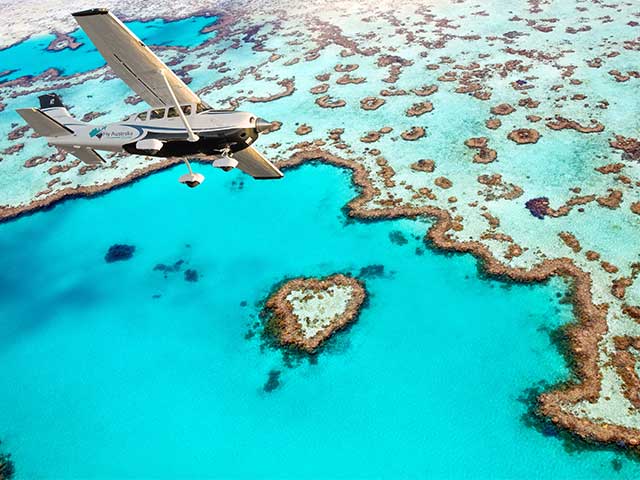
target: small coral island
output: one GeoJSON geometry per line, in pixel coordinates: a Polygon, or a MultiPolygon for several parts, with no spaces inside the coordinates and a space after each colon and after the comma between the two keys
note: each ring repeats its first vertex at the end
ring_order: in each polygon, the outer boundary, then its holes
{"type": "Polygon", "coordinates": [[[267,316],[267,330],[275,336],[281,345],[291,347],[312,353],[335,332],[357,319],[366,298],[366,291],[363,284],[358,280],[339,273],[325,278],[297,278],[286,282],[268,299],[265,305],[267,316]]]}

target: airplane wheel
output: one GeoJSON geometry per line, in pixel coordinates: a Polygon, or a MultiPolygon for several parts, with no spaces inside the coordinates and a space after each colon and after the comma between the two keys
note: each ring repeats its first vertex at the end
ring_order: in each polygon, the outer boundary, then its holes
{"type": "Polygon", "coordinates": [[[202,174],[194,173],[191,173],[183,175],[179,178],[179,182],[186,185],[190,188],[194,188],[198,186],[203,182],[205,178],[202,174]]]}

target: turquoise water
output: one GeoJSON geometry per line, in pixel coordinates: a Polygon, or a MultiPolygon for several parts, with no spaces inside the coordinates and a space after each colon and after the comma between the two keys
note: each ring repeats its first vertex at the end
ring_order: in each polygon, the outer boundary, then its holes
{"type": "MultiPolygon", "coordinates": [[[[46,51],[47,47],[56,36],[49,34],[32,38],[4,50],[0,50],[0,71],[8,70],[12,72],[0,78],[0,83],[9,80],[28,75],[37,75],[52,67],[59,69],[64,75],[70,75],[94,69],[105,65],[104,60],[83,31],[79,29],[70,34],[73,38],[84,44],[75,50],[67,49],[56,52],[46,51]]],[[[203,42],[215,33],[199,34],[201,29],[216,22],[218,17],[212,16],[200,16],[169,22],[160,19],[156,19],[144,22],[138,21],[126,22],[127,26],[142,40],[150,46],[170,46],[191,47],[203,42]]]]}
{"type": "Polygon", "coordinates": [[[606,451],[567,453],[559,439],[545,436],[520,421],[527,408],[517,397],[539,380],[556,381],[568,372],[543,329],[556,327],[570,319],[570,309],[555,298],[563,284],[511,287],[479,278],[472,256],[416,255],[426,223],[399,220],[376,223],[346,222],[340,208],[354,195],[347,172],[328,166],[304,166],[277,182],[261,182],[199,166],[208,179],[198,190],[185,189],[176,181],[183,167],[166,171],[100,197],[68,201],[54,208],[0,226],[0,358],[3,380],[0,392],[0,436],[3,448],[12,452],[19,478],[161,478],[202,477],[253,478],[257,476],[285,478],[496,478],[532,477],[569,478],[637,478],[640,468],[623,457],[621,472],[612,471],[613,453],[606,451]],[[385,276],[366,280],[371,302],[353,327],[340,334],[314,363],[288,368],[277,351],[262,349],[259,337],[244,338],[270,288],[285,277],[360,270],[371,264],[384,264],[385,276]],[[171,264],[181,259],[201,274],[198,283],[185,282],[182,272],[164,275],[152,269],[159,263],[171,264]],[[102,257],[114,242],[136,245],[133,259],[108,265],[102,257]],[[281,370],[280,387],[268,394],[262,389],[272,369],[281,370]],[[409,241],[404,245],[391,243],[390,232],[401,231],[409,241]]]}

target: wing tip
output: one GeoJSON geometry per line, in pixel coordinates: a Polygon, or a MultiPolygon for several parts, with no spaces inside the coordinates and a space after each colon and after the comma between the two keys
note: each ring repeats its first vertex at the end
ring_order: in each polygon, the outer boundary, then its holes
{"type": "Polygon", "coordinates": [[[73,13],[72,14],[73,17],[81,17],[108,14],[109,12],[110,11],[106,8],[95,8],[93,9],[85,10],[73,13]]]}
{"type": "Polygon", "coordinates": [[[279,176],[254,176],[253,178],[257,180],[278,180],[284,178],[284,174],[280,174],[279,176]]]}

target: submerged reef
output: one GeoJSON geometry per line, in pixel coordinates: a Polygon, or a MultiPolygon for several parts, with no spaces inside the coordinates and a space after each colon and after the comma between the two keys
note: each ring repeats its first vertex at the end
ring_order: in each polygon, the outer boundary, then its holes
{"type": "Polygon", "coordinates": [[[108,263],[112,263],[118,261],[124,261],[128,260],[132,258],[136,248],[135,246],[123,244],[115,244],[110,247],[105,255],[105,261],[108,263]]]}
{"type": "Polygon", "coordinates": [[[285,283],[268,299],[265,305],[268,321],[266,330],[272,333],[281,345],[312,353],[338,330],[343,328],[357,318],[366,297],[366,292],[362,282],[342,274],[336,274],[325,278],[296,278],[285,283]]]}
{"type": "Polygon", "coordinates": [[[13,478],[15,471],[14,463],[11,459],[11,456],[12,455],[0,452],[0,480],[9,480],[13,478]]]}
{"type": "Polygon", "coordinates": [[[269,393],[275,390],[280,387],[281,383],[280,382],[280,376],[282,372],[279,370],[271,370],[268,375],[268,378],[266,382],[263,387],[263,392],[269,393]]]}

